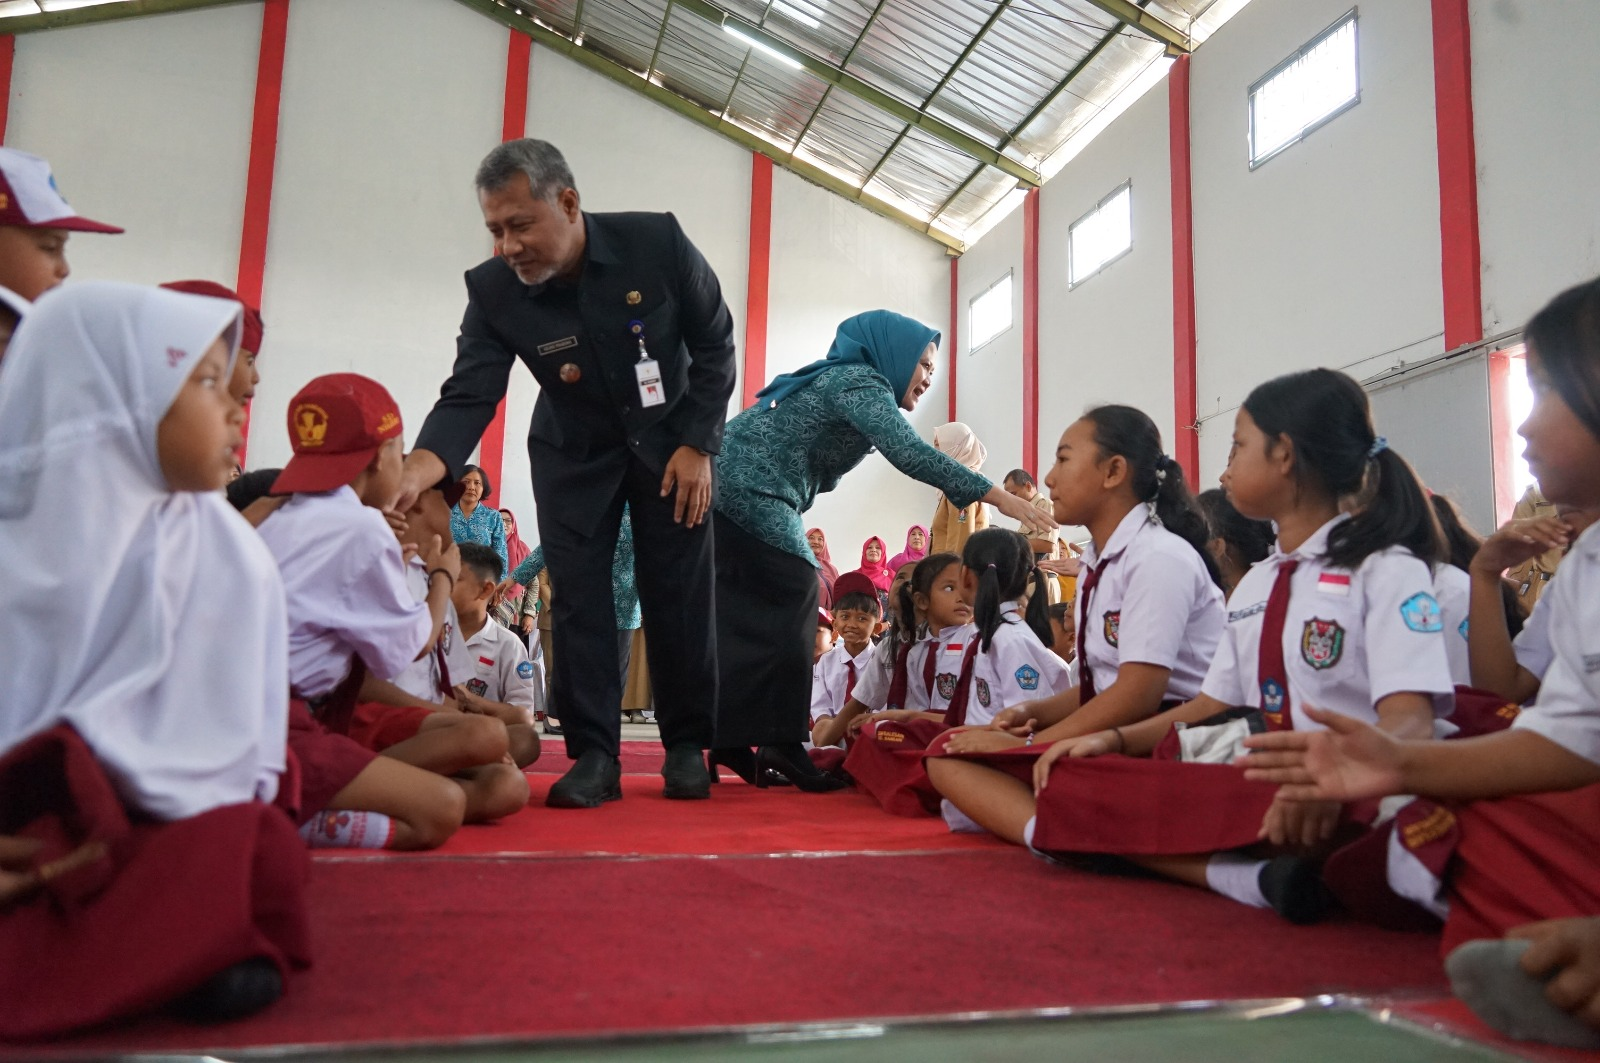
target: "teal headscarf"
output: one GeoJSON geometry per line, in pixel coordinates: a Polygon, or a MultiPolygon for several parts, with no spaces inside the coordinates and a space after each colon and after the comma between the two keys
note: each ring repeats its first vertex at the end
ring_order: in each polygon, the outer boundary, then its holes
{"type": "Polygon", "coordinates": [[[941,333],[918,321],[888,310],[873,310],[848,318],[838,326],[834,341],[826,358],[812,363],[794,372],[776,377],[757,396],[757,405],[774,407],[828,369],[845,364],[866,364],[876,370],[889,384],[897,401],[905,394],[924,349],[931,342],[938,345],[941,333]]]}

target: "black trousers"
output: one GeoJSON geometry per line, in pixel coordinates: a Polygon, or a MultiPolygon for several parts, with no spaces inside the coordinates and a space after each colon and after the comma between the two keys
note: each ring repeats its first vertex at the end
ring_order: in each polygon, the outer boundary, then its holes
{"type": "Polygon", "coordinates": [[[716,592],[719,692],[715,742],[718,747],[757,746],[807,740],[819,586],[816,568],[801,558],[768,545],[719,514],[716,518],[716,592]]]}
{"type": "Polygon", "coordinates": [[[569,759],[593,748],[614,756],[619,753],[622,681],[612,579],[614,553],[624,503],[630,508],[635,544],[637,584],[642,612],[651,633],[650,671],[663,746],[686,744],[709,749],[713,735],[717,689],[713,527],[709,520],[692,529],[673,521],[674,497],[660,498],[661,476],[634,458],[598,530],[586,536],[559,521],[560,499],[538,498],[539,530],[553,589],[552,710],[563,728],[569,759]]]}

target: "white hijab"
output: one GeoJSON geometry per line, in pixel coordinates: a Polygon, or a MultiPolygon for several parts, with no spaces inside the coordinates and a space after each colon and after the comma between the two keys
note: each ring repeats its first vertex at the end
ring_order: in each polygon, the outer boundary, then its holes
{"type": "Polygon", "coordinates": [[[934,429],[933,444],[936,449],[959,462],[973,472],[979,472],[987,458],[986,448],[970,428],[963,422],[951,422],[934,429]]]}
{"type": "Polygon", "coordinates": [[[174,493],[166,485],[157,454],[157,427],[200,358],[220,336],[237,356],[240,307],[231,302],[124,284],[81,283],[55,289],[39,298],[19,326],[0,370],[0,578],[0,752],[63,721],[77,728],[129,804],[160,820],[180,819],[223,805],[273,797],[285,762],[287,700],[287,623],[281,580],[265,545],[218,494],[174,493]]]}

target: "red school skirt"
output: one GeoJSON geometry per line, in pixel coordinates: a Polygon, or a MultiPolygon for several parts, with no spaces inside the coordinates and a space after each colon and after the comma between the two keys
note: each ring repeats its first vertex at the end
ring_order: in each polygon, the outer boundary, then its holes
{"type": "Polygon", "coordinates": [[[62,725],[32,738],[0,758],[0,832],[42,842],[29,864],[45,880],[41,889],[0,914],[0,1040],[45,1038],[154,1010],[177,999],[217,973],[246,959],[265,958],[288,980],[291,971],[311,963],[304,893],[310,862],[289,818],[277,807],[254,802],[220,807],[183,820],[157,822],[131,817],[90,749],[70,726],[62,725]]]}
{"type": "Polygon", "coordinates": [[[930,744],[946,732],[943,722],[929,719],[915,719],[902,722],[885,721],[865,726],[851,743],[842,766],[858,787],[871,795],[890,814],[910,817],[938,814],[941,797],[930,782],[923,764],[924,755],[930,744]]]}

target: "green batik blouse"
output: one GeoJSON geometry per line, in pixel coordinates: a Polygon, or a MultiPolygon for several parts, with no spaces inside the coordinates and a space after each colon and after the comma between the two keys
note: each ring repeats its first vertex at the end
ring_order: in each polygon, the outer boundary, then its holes
{"type": "Polygon", "coordinates": [[[994,484],[923,441],[905,418],[887,381],[870,365],[846,364],[827,370],[776,406],[756,405],[728,422],[718,463],[718,512],[764,543],[817,564],[806,540],[802,514],[809,510],[818,494],[833,490],[846,472],[856,467],[874,447],[900,472],[938,489],[962,507],[977,501],[990,491],[994,484]]]}

